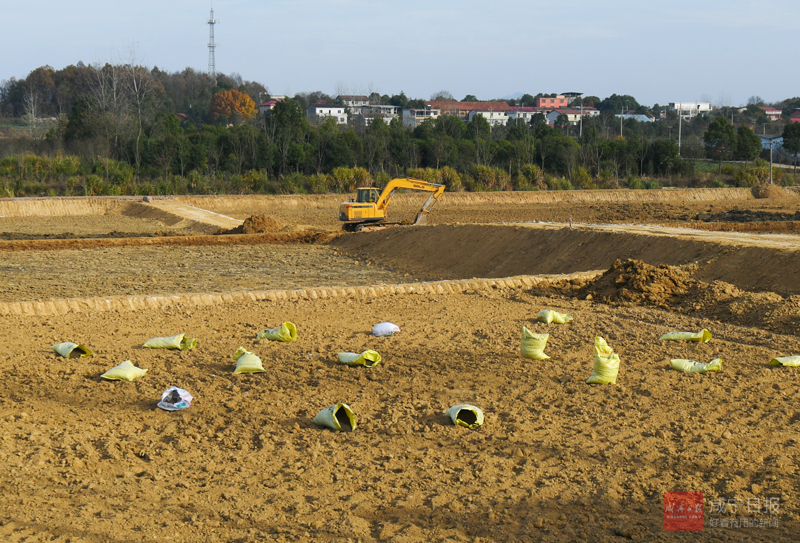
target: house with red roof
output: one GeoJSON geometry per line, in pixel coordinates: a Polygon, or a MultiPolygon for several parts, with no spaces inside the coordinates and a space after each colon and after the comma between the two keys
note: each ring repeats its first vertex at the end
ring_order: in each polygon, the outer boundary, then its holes
{"type": "Polygon", "coordinates": [[[493,112],[503,112],[506,114],[514,108],[503,102],[468,102],[446,101],[428,101],[424,103],[428,109],[432,109],[439,110],[441,115],[450,115],[455,116],[465,121],[469,121],[471,117],[470,115],[471,111],[492,113],[493,112]]]}
{"type": "Polygon", "coordinates": [[[760,110],[764,111],[770,121],[776,121],[780,119],[781,115],[781,110],[770,106],[760,106],[760,110]]]}

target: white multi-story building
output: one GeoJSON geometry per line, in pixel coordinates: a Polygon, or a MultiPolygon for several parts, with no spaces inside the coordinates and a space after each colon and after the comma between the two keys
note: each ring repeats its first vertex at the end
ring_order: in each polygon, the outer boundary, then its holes
{"type": "Polygon", "coordinates": [[[469,112],[468,119],[471,122],[477,114],[485,118],[491,126],[506,125],[508,121],[508,115],[507,111],[498,111],[491,109],[474,109],[469,112]]]}
{"type": "Polygon", "coordinates": [[[374,119],[382,119],[387,125],[394,119],[398,118],[400,110],[399,106],[390,105],[372,104],[373,105],[362,106],[354,121],[357,123],[362,123],[368,126],[372,121],[374,119]]]}
{"type": "Polygon", "coordinates": [[[580,122],[581,116],[588,117],[594,117],[600,115],[600,111],[593,107],[587,107],[581,108],[559,108],[549,112],[546,116],[548,124],[554,125],[557,119],[561,114],[565,115],[570,123],[574,125],[578,124],[580,122]]]}
{"type": "Polygon", "coordinates": [[[539,113],[545,114],[550,110],[544,110],[539,108],[533,107],[516,107],[509,111],[508,114],[509,119],[522,119],[525,123],[530,123],[533,116],[539,113]]]}
{"type": "Polygon", "coordinates": [[[307,112],[307,117],[311,120],[322,120],[326,117],[332,117],[336,119],[337,124],[347,124],[347,115],[344,106],[339,104],[315,104],[308,107],[307,112]]]}
{"type": "Polygon", "coordinates": [[[691,118],[699,114],[710,112],[713,109],[710,103],[706,102],[671,102],[669,105],[670,110],[677,112],[684,118],[691,118]]]}
{"type": "Polygon", "coordinates": [[[435,119],[439,117],[441,110],[432,108],[427,108],[423,109],[403,109],[403,125],[412,128],[418,127],[423,122],[429,119],[435,119]]]}
{"type": "Polygon", "coordinates": [[[336,101],[350,109],[350,113],[354,115],[361,113],[362,107],[370,105],[369,97],[362,95],[338,95],[336,101]]]}

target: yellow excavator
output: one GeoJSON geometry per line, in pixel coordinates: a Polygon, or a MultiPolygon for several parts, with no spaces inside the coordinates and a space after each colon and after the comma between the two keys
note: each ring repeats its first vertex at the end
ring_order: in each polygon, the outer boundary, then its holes
{"type": "MultiPolygon", "coordinates": [[[[411,178],[396,178],[389,182],[379,194],[379,189],[373,187],[357,188],[357,194],[355,199],[341,204],[339,210],[339,220],[345,222],[343,229],[349,232],[357,232],[366,227],[382,223],[387,218],[387,207],[397,189],[432,193],[420,210],[413,224],[418,225],[425,224],[427,215],[445,191],[445,186],[411,178]]],[[[390,223],[384,223],[387,227],[390,223]]]]}

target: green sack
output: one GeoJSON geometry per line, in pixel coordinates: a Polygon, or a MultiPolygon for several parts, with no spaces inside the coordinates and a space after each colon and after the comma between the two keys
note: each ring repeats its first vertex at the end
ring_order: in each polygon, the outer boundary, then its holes
{"type": "Polygon", "coordinates": [[[266,339],[271,341],[288,342],[296,341],[297,337],[297,331],[296,326],[292,323],[287,321],[280,326],[275,328],[267,329],[260,331],[255,339],[259,340],[266,339]]]}
{"type": "Polygon", "coordinates": [[[371,350],[366,350],[361,354],[350,352],[342,352],[338,353],[339,361],[350,366],[358,366],[373,367],[381,361],[381,356],[377,351],[371,350]]]}
{"type": "Polygon", "coordinates": [[[355,431],[357,423],[355,414],[347,404],[342,403],[338,403],[323,410],[314,417],[313,423],[339,431],[355,431]]]}
{"type": "Polygon", "coordinates": [[[712,335],[708,330],[704,329],[701,331],[696,333],[688,332],[672,332],[662,335],[659,339],[663,341],[684,341],[701,342],[706,343],[712,339],[712,335]]]}
{"type": "Polygon", "coordinates": [[[593,373],[587,381],[588,384],[615,384],[619,372],[620,358],[606,342],[604,338],[597,336],[594,342],[594,360],[593,373]]]}
{"type": "Polygon", "coordinates": [[[550,334],[539,334],[533,333],[523,325],[522,329],[521,348],[521,356],[528,359],[539,360],[549,359],[550,357],[543,352],[550,334]]]}
{"type": "Polygon", "coordinates": [[[237,358],[237,363],[236,368],[233,373],[235,374],[250,373],[259,373],[265,371],[261,359],[253,353],[248,351],[241,346],[234,354],[234,358],[237,358]]]}
{"type": "Polygon", "coordinates": [[[63,357],[74,359],[86,357],[90,357],[94,354],[90,350],[83,345],[70,342],[64,342],[52,346],[51,349],[63,357]]]}
{"type": "Polygon", "coordinates": [[[721,371],[722,367],[722,359],[718,358],[706,364],[686,359],[671,359],[670,362],[672,368],[680,371],[700,373],[721,371]]]}
{"type": "Polygon", "coordinates": [[[101,378],[109,380],[133,381],[138,378],[143,376],[147,373],[147,369],[138,368],[129,360],[127,360],[114,367],[102,374],[101,378]]]}
{"type": "Polygon", "coordinates": [[[800,356],[791,356],[789,357],[778,357],[774,358],[770,361],[770,365],[778,366],[791,367],[800,367],[800,356]]]}
{"type": "Polygon", "coordinates": [[[472,429],[480,427],[484,422],[484,415],[481,409],[473,405],[465,404],[461,404],[452,407],[447,411],[447,415],[455,425],[472,429]]]}
{"type": "Polygon", "coordinates": [[[541,310],[537,315],[537,319],[539,322],[548,323],[546,324],[552,323],[563,324],[571,322],[573,319],[570,315],[552,310],[541,310]]]}
{"type": "Polygon", "coordinates": [[[197,344],[197,339],[186,339],[186,334],[179,334],[169,337],[158,337],[148,340],[143,346],[144,348],[159,349],[189,350],[195,348],[197,344]]]}

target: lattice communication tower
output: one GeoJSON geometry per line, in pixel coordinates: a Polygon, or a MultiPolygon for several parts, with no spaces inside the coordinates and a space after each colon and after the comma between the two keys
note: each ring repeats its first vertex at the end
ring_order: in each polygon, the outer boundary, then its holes
{"type": "Polygon", "coordinates": [[[209,26],[209,41],[208,46],[209,50],[208,73],[211,78],[216,78],[215,59],[215,49],[217,46],[214,39],[214,25],[220,22],[214,18],[213,6],[210,12],[210,17],[207,22],[209,26]]]}

